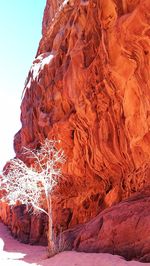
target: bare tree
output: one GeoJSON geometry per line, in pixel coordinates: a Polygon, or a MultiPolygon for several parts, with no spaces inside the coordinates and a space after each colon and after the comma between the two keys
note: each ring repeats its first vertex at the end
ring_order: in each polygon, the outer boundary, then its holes
{"type": "Polygon", "coordinates": [[[1,188],[6,190],[6,194],[5,198],[12,204],[15,204],[18,200],[27,205],[32,205],[36,211],[40,211],[44,213],[48,216],[48,246],[49,254],[51,255],[55,254],[55,243],[53,233],[52,205],[51,196],[54,188],[58,182],[61,175],[61,165],[65,160],[64,154],[62,150],[56,150],[56,142],[46,139],[39,149],[32,150],[24,147],[24,152],[27,157],[32,161],[32,165],[28,166],[21,160],[17,158],[10,160],[9,170],[5,174],[5,170],[2,174],[1,181],[1,188]],[[47,207],[47,211],[42,206],[42,198],[46,198],[47,207]]]}

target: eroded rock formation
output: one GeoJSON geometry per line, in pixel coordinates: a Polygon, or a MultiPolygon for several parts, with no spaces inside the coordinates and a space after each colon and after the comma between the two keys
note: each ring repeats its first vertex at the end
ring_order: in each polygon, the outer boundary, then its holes
{"type": "Polygon", "coordinates": [[[24,243],[29,244],[27,243],[34,244],[47,245],[47,216],[46,218],[44,214],[39,214],[37,215],[33,214],[32,209],[30,209],[26,208],[25,204],[18,205],[14,206],[10,206],[6,203],[4,202],[0,202],[0,220],[2,220],[8,226],[11,231],[11,234],[20,241],[24,243]]]}
{"type": "Polygon", "coordinates": [[[22,127],[15,137],[14,144],[17,156],[25,159],[22,155],[22,147],[37,147],[44,138],[53,138],[61,140],[60,144],[66,155],[67,161],[63,168],[64,179],[53,197],[53,209],[54,223],[57,231],[64,230],[79,223],[83,223],[88,221],[104,209],[118,203],[122,200],[141,190],[149,185],[150,161],[150,80],[149,76],[150,66],[150,0],[71,0],[67,1],[47,0],[43,22],[43,36],[40,42],[37,54],[29,73],[24,90],[21,108],[21,117],[22,127]]]}
{"type": "Polygon", "coordinates": [[[74,228],[67,231],[63,233],[60,240],[64,247],[69,250],[75,250],[85,252],[93,252],[95,253],[100,252],[105,253],[118,254],[124,257],[129,260],[134,259],[146,262],[150,262],[150,221],[149,217],[150,207],[150,191],[146,191],[148,192],[139,193],[122,202],[103,211],[97,216],[92,220],[86,224],[79,225],[74,228]]]}
{"type": "Polygon", "coordinates": [[[23,146],[36,147],[45,137],[59,139],[67,157],[67,162],[63,170],[65,176],[67,180],[63,186],[58,204],[60,209],[70,208],[72,213],[70,225],[87,221],[103,209],[119,202],[133,193],[142,189],[144,185],[149,183],[149,173],[150,149],[149,142],[150,134],[149,130],[150,124],[149,62],[150,34],[149,18],[150,10],[150,1],[118,1],[108,0],[70,1],[61,2],[53,1],[47,1],[43,23],[43,36],[39,46],[37,56],[32,66],[27,79],[21,107],[21,115],[22,127],[15,137],[15,151],[19,157],[23,146]]]}

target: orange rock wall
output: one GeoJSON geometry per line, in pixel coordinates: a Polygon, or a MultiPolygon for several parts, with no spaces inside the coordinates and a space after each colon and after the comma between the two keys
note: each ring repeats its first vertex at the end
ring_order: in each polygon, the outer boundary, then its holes
{"type": "Polygon", "coordinates": [[[64,150],[67,160],[63,168],[64,179],[58,188],[53,198],[55,226],[58,230],[67,228],[76,224],[86,222],[96,215],[105,208],[117,203],[128,197],[133,193],[140,190],[149,183],[150,157],[150,81],[149,73],[150,69],[150,0],[76,0],[65,1],[47,0],[43,22],[43,36],[40,42],[37,54],[29,73],[24,90],[21,108],[21,117],[22,127],[15,137],[14,144],[17,156],[21,157],[22,147],[37,147],[44,138],[53,138],[61,140],[60,145],[64,150]]]}

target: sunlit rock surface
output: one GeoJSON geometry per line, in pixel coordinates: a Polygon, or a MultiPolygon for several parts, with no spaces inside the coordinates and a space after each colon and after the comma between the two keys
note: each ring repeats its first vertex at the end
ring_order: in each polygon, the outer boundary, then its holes
{"type": "Polygon", "coordinates": [[[15,137],[14,144],[17,156],[24,159],[22,155],[22,147],[26,146],[30,148],[37,147],[42,140],[46,138],[61,140],[60,147],[64,150],[67,159],[63,169],[64,178],[53,197],[53,213],[55,230],[59,232],[80,223],[88,221],[106,208],[115,204],[148,186],[150,182],[149,176],[150,170],[150,80],[149,74],[150,70],[150,23],[150,0],[79,0],[65,1],[47,0],[43,21],[43,36],[40,42],[37,55],[29,72],[23,94],[21,109],[21,117],[22,127],[15,137]]]}

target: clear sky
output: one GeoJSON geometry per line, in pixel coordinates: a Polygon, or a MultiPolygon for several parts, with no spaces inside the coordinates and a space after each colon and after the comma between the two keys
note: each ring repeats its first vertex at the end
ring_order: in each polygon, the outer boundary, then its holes
{"type": "Polygon", "coordinates": [[[43,12],[46,4],[46,0],[3,0],[0,4],[0,170],[9,159],[14,157],[13,144],[13,138],[15,134],[20,128],[20,113],[21,95],[24,87],[24,83],[33,60],[34,60],[38,46],[39,41],[41,37],[42,23],[43,12]]]}

